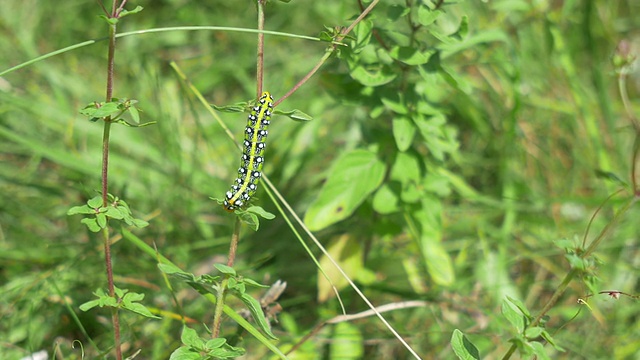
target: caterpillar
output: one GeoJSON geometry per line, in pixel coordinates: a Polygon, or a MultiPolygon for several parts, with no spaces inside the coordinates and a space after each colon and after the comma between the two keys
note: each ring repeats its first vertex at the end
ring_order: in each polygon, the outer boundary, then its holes
{"type": "Polygon", "coordinates": [[[269,92],[263,92],[257,103],[252,109],[248,119],[244,134],[243,149],[240,166],[238,170],[238,176],[231,187],[226,193],[223,205],[226,211],[231,212],[246,205],[257,190],[257,186],[262,175],[261,171],[264,161],[264,151],[266,146],[265,141],[268,134],[267,129],[270,123],[270,119],[273,108],[273,98],[269,92]]]}

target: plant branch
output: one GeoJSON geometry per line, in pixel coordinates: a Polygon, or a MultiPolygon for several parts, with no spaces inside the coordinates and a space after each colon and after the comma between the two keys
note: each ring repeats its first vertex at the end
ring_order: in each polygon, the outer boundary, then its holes
{"type": "Polygon", "coordinates": [[[374,0],[350,25],[350,26],[340,31],[340,32],[333,41],[331,46],[324,55],[312,69],[309,73],[308,73],[281,98],[274,102],[274,107],[282,102],[296,91],[314,75],[319,69],[330,57],[336,50],[338,46],[342,41],[353,29],[353,28],[369,14],[380,0],[374,0]]]}

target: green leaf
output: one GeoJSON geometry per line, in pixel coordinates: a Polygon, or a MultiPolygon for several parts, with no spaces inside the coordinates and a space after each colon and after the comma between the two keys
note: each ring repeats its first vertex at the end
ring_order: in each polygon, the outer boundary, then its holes
{"type": "MultiPolygon", "coordinates": [[[[333,239],[326,246],[327,251],[331,256],[349,276],[353,278],[360,273],[364,271],[364,256],[362,246],[358,240],[345,234],[333,239]]],[[[348,286],[348,282],[331,262],[327,256],[323,255],[320,259],[320,264],[317,277],[317,285],[318,289],[317,294],[318,302],[322,303],[335,296],[334,287],[339,290],[348,286]],[[333,281],[333,284],[328,281],[327,277],[333,281]]]]}
{"type": "Polygon", "coordinates": [[[249,106],[249,102],[240,102],[235,104],[218,106],[214,104],[210,104],[210,106],[216,110],[221,112],[234,113],[241,112],[245,112],[248,110],[249,106]]]}
{"type": "Polygon", "coordinates": [[[132,119],[135,124],[140,124],[140,117],[138,109],[134,106],[132,106],[128,108],[129,112],[129,113],[132,119]]]}
{"type": "Polygon", "coordinates": [[[412,47],[404,46],[397,46],[392,48],[389,54],[392,58],[404,63],[408,65],[415,66],[425,64],[429,61],[431,57],[437,50],[433,50],[422,52],[412,47]]]}
{"type": "Polygon", "coordinates": [[[100,213],[96,214],[96,224],[102,229],[106,228],[107,224],[107,218],[104,213],[100,213]]]}
{"type": "Polygon", "coordinates": [[[92,232],[96,233],[100,231],[102,229],[101,228],[98,224],[96,218],[85,218],[81,220],[81,223],[86,225],[88,229],[92,232]]]}
{"type": "Polygon", "coordinates": [[[246,211],[241,209],[238,209],[233,212],[238,216],[239,216],[240,220],[255,231],[259,230],[259,225],[260,225],[258,217],[255,213],[246,211]]]}
{"type": "Polygon", "coordinates": [[[99,300],[91,300],[84,303],[79,306],[79,309],[83,311],[87,311],[101,304],[101,301],[99,300]]]}
{"type": "Polygon", "coordinates": [[[275,214],[268,212],[261,207],[259,206],[252,206],[248,208],[247,207],[246,211],[257,215],[267,220],[271,220],[275,218],[275,214]]]}
{"type": "Polygon", "coordinates": [[[305,122],[313,120],[313,117],[297,109],[293,109],[295,110],[286,111],[276,110],[275,109],[274,114],[287,116],[288,117],[295,121],[301,122],[305,122]]]}
{"type": "Polygon", "coordinates": [[[393,118],[393,137],[396,141],[396,145],[400,151],[406,151],[410,148],[414,138],[416,134],[416,127],[410,119],[406,117],[402,116],[397,116],[393,118]]]}
{"type": "Polygon", "coordinates": [[[422,189],[420,189],[421,177],[421,161],[415,153],[407,152],[402,152],[397,154],[390,173],[390,179],[400,182],[401,186],[399,193],[401,201],[408,203],[415,203],[420,201],[424,193],[422,189]]]}
{"type": "Polygon", "coordinates": [[[355,150],[341,156],[332,167],[327,180],[317,197],[309,207],[304,220],[310,230],[315,231],[323,229],[350,216],[370,194],[380,186],[384,177],[385,164],[379,161],[374,153],[363,150],[355,150]]]}
{"type": "Polygon", "coordinates": [[[147,308],[147,307],[142,304],[138,303],[124,303],[124,301],[120,307],[126,309],[144,317],[156,319],[161,319],[161,318],[157,316],[152,314],[147,308]]]}
{"type": "Polygon", "coordinates": [[[381,214],[390,214],[399,211],[399,200],[397,196],[388,184],[383,184],[376,192],[373,198],[373,207],[375,211],[381,214]]]}
{"type": "Polygon", "coordinates": [[[138,219],[133,219],[133,225],[138,228],[143,228],[149,225],[149,222],[148,222],[144,220],[138,219]]]}
{"type": "Polygon", "coordinates": [[[119,104],[115,102],[109,102],[105,103],[100,103],[98,106],[95,102],[88,105],[79,112],[86,116],[93,118],[105,118],[105,117],[119,114],[122,110],[119,108],[119,104]]]}
{"type": "Polygon", "coordinates": [[[234,293],[247,307],[251,313],[254,320],[258,325],[261,330],[270,338],[277,341],[277,337],[271,332],[270,326],[267,321],[265,317],[260,304],[258,300],[246,293],[234,293]]]}
{"type": "Polygon", "coordinates": [[[102,207],[103,201],[101,196],[97,196],[87,201],[88,206],[94,209],[96,209],[102,207]]]}
{"type": "Polygon", "coordinates": [[[558,351],[565,352],[566,350],[557,344],[550,334],[545,330],[546,331],[542,331],[541,336],[558,351]]]}
{"type": "Polygon", "coordinates": [[[424,26],[428,26],[432,24],[439,16],[443,14],[443,11],[439,9],[433,11],[423,4],[421,4],[418,9],[417,14],[417,19],[418,23],[424,26]]]}
{"type": "Polygon", "coordinates": [[[90,207],[86,205],[81,205],[83,206],[75,206],[68,210],[67,215],[86,214],[95,214],[95,209],[90,207]]]}
{"type": "Polygon", "coordinates": [[[544,345],[538,342],[532,342],[528,344],[533,348],[533,354],[535,354],[539,360],[550,360],[550,358],[547,354],[545,350],[544,345]]]}
{"type": "Polygon", "coordinates": [[[530,327],[525,330],[524,336],[528,339],[533,340],[541,336],[541,335],[544,330],[544,328],[536,326],[537,327],[530,327]]]}
{"type": "Polygon", "coordinates": [[[353,79],[365,86],[372,87],[381,86],[389,83],[395,79],[397,75],[393,72],[389,66],[385,65],[378,65],[366,66],[360,63],[354,63],[350,68],[350,74],[353,79]]]}
{"type": "Polygon", "coordinates": [[[443,246],[439,239],[423,236],[420,240],[423,258],[426,264],[427,270],[433,281],[437,284],[444,286],[449,286],[453,284],[455,280],[455,275],[451,258],[443,246]]]}
{"type": "Polygon", "coordinates": [[[237,274],[234,268],[221,264],[214,264],[213,266],[220,272],[223,274],[227,275],[236,276],[237,274]]]}
{"type": "Polygon", "coordinates": [[[503,300],[501,310],[503,315],[511,324],[516,330],[518,334],[522,334],[524,330],[526,325],[525,316],[515,304],[511,302],[509,296],[503,300]]]}
{"type": "Polygon", "coordinates": [[[475,345],[469,341],[465,335],[459,330],[455,329],[453,332],[451,340],[451,346],[458,359],[463,360],[479,360],[480,358],[479,351],[475,345]]]}
{"type": "Polygon", "coordinates": [[[209,340],[208,340],[205,345],[206,348],[209,349],[214,349],[219,348],[226,344],[227,340],[224,338],[217,338],[209,340]]]}
{"type": "Polygon", "coordinates": [[[194,280],[195,278],[193,274],[186,272],[182,270],[178,267],[171,263],[158,263],[158,268],[163,272],[168,275],[177,275],[177,276],[187,280],[194,280]]]}
{"type": "Polygon", "coordinates": [[[143,127],[156,124],[156,122],[154,121],[149,122],[141,124],[136,124],[130,123],[125,120],[121,118],[117,119],[112,122],[115,123],[128,127],[136,128],[143,127]]]}
{"type": "Polygon", "coordinates": [[[385,106],[388,109],[392,111],[397,114],[405,115],[409,114],[410,111],[403,96],[400,94],[394,93],[386,94],[381,97],[381,101],[385,106]]]}
{"type": "Polygon", "coordinates": [[[194,348],[198,350],[204,349],[205,342],[200,338],[195,330],[188,327],[184,325],[181,337],[181,342],[186,345],[194,348]]]}
{"type": "Polygon", "coordinates": [[[171,354],[170,359],[171,360],[201,360],[203,359],[201,355],[196,351],[191,349],[191,348],[183,346],[177,349],[171,354]]]}
{"type": "Polygon", "coordinates": [[[128,11],[129,10],[124,10],[119,14],[119,18],[122,18],[126,16],[138,13],[143,10],[143,7],[141,6],[136,6],[136,8],[132,10],[128,11]]]}
{"type": "Polygon", "coordinates": [[[357,24],[354,28],[353,33],[356,39],[352,42],[351,47],[353,52],[356,53],[362,50],[365,46],[369,44],[372,35],[373,23],[371,20],[365,19],[357,24]]]}
{"type": "Polygon", "coordinates": [[[117,219],[119,220],[124,218],[124,216],[122,212],[117,208],[112,206],[109,206],[104,214],[105,214],[105,216],[110,218],[117,219]]]}
{"type": "Polygon", "coordinates": [[[527,318],[527,319],[531,319],[531,314],[527,307],[519,300],[515,298],[508,296],[507,295],[507,299],[517,307],[527,318]]]}

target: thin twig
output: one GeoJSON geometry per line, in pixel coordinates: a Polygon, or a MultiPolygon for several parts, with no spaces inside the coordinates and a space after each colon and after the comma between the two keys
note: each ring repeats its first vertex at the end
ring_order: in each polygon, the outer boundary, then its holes
{"type": "Polygon", "coordinates": [[[392,303],[380,306],[374,309],[364,311],[356,314],[344,315],[340,315],[316,325],[311,331],[297,342],[286,354],[290,354],[297,350],[301,346],[309,339],[319,332],[322,328],[328,324],[335,324],[337,323],[351,321],[376,315],[376,311],[380,313],[396,310],[417,307],[423,307],[429,304],[425,301],[421,301],[417,300],[415,301],[409,301],[396,303],[392,303]]]}

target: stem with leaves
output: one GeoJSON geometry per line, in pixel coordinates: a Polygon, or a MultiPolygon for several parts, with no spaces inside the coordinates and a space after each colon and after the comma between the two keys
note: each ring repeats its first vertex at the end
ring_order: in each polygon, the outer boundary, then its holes
{"type": "MultiPolygon", "coordinates": [[[[111,117],[106,117],[104,121],[102,149],[102,168],[101,175],[103,207],[108,207],[108,174],[109,144],[111,121],[111,117]]],[[[113,98],[114,68],[116,43],[116,21],[109,21],[109,36],[106,91],[106,102],[111,102],[113,98]]],[[[102,232],[105,252],[105,260],[108,284],[109,296],[116,297],[113,277],[112,260],[111,256],[109,226],[105,226],[102,232]]],[[[111,312],[114,331],[114,343],[116,354],[116,360],[122,360],[122,355],[119,318],[117,307],[112,307],[111,312]]],[[[128,0],[122,0],[119,7],[116,0],[112,1],[112,8],[111,13],[106,14],[109,19],[117,19],[120,13],[128,0]]]]}

